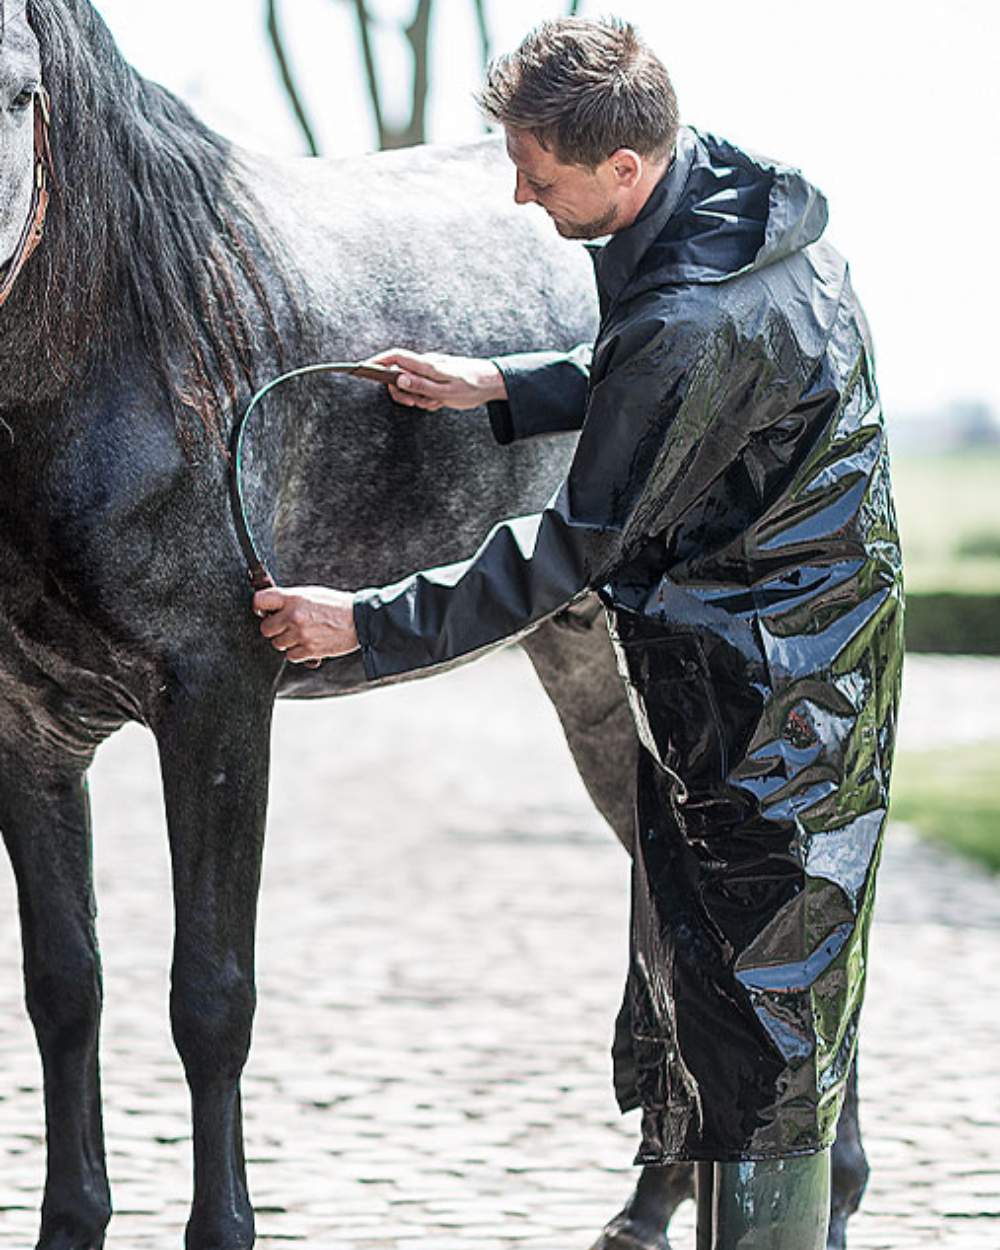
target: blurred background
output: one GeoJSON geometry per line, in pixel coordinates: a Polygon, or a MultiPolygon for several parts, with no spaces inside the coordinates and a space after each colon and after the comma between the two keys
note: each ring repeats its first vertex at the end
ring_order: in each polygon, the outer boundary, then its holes
{"type": "MultiPolygon", "coordinates": [[[[1000,254],[989,232],[1000,196],[993,127],[1000,116],[1000,34],[996,0],[844,0],[834,7],[814,0],[770,0],[765,6],[718,0],[708,8],[653,0],[620,0],[614,11],[638,23],[673,73],[684,120],[801,167],[830,197],[832,239],[848,258],[875,332],[881,392],[891,432],[909,592],[908,645],[912,652],[990,655],[1000,651],[1000,370],[996,369],[1000,254]]],[[[125,52],[142,71],[178,92],[211,124],[243,145],[267,151],[337,156],[422,141],[452,143],[474,138],[484,129],[472,97],[489,55],[513,47],[535,21],[571,11],[596,17],[607,6],[587,0],[217,0],[174,0],[168,7],[129,0],[97,0],[125,52]]],[[[991,669],[963,666],[952,681],[939,665],[931,705],[951,718],[943,740],[962,739],[959,749],[900,763],[897,811],[1000,864],[1000,842],[991,793],[996,743],[981,742],[991,669]],[[963,701],[961,676],[980,695],[963,701]],[[956,801],[971,806],[956,828],[956,801]]]]}

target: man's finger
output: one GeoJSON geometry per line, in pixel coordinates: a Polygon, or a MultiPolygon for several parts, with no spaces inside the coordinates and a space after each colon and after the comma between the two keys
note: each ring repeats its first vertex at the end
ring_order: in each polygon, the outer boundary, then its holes
{"type": "Polygon", "coordinates": [[[253,609],[257,616],[280,610],[286,603],[288,597],[284,591],[277,587],[273,587],[255,592],[253,599],[253,609]]]}
{"type": "Polygon", "coordinates": [[[289,624],[283,612],[265,615],[260,626],[260,632],[266,638],[272,640],[287,632],[289,624]]]}
{"type": "Polygon", "coordinates": [[[289,662],[300,664],[314,662],[318,666],[320,659],[316,657],[312,649],[306,646],[299,645],[290,649],[286,652],[285,657],[289,662]]]}
{"type": "Polygon", "coordinates": [[[397,385],[391,384],[388,387],[389,394],[393,401],[401,406],[408,407],[413,407],[417,406],[417,399],[412,395],[408,395],[398,389],[397,385]]]}
{"type": "Polygon", "coordinates": [[[399,390],[398,385],[391,385],[389,389],[391,397],[398,405],[409,408],[418,408],[426,410],[432,410],[444,406],[441,400],[432,398],[422,394],[399,390]]]}
{"type": "Polygon", "coordinates": [[[428,377],[408,372],[403,372],[393,385],[405,393],[438,400],[444,399],[446,390],[452,380],[437,381],[428,377]]]}
{"type": "Polygon", "coordinates": [[[428,356],[399,349],[393,349],[371,357],[368,363],[390,366],[394,365],[413,375],[439,383],[451,381],[451,376],[437,368],[428,356]]]}

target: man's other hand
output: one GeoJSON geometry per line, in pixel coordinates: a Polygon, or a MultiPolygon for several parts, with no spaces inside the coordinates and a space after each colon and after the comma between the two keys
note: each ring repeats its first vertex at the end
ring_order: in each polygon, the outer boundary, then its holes
{"type": "Polygon", "coordinates": [[[446,408],[469,410],[492,401],[507,399],[506,387],[500,369],[490,360],[433,353],[421,354],[393,348],[376,356],[366,363],[398,367],[402,372],[397,381],[388,387],[391,397],[400,405],[434,411],[446,408]]]}
{"type": "Polygon", "coordinates": [[[287,588],[276,587],[257,592],[253,598],[253,610],[261,619],[260,631],[285,658],[294,663],[317,662],[325,658],[349,654],[359,648],[353,615],[354,594],[324,587],[308,586],[287,588]]]}

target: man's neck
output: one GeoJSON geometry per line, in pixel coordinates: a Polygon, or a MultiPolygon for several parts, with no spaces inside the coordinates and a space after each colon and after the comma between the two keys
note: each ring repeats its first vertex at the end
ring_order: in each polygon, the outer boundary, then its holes
{"type": "Polygon", "coordinates": [[[631,201],[621,217],[615,231],[626,229],[633,225],[642,212],[656,188],[667,172],[673,160],[673,156],[656,164],[649,164],[644,168],[642,177],[633,190],[631,201]]]}

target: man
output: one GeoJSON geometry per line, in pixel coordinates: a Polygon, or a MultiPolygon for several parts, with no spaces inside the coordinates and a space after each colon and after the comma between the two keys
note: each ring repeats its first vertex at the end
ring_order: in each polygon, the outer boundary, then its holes
{"type": "Polygon", "coordinates": [[[604,603],[643,746],[638,774],[627,1036],[615,1044],[616,1087],[623,1107],[642,1106],[641,1164],[698,1163],[699,1247],[813,1250],[826,1245],[829,1153],[856,1039],[875,871],[886,813],[901,659],[900,563],[869,335],[842,259],[823,241],[826,201],[795,171],[678,125],[674,95],[663,65],[624,22],[547,22],[489,70],[482,105],[504,127],[520,203],[539,203],[566,238],[613,237],[595,256],[602,320],[594,350],[480,361],[393,351],[379,358],[404,370],[391,390],[398,403],[427,409],[488,407],[500,443],[566,429],[582,431],[567,479],[545,511],[498,525],[471,560],[356,594],[313,588],[264,591],[255,600],[263,634],[294,663],[361,649],[370,679],[441,666],[490,650],[595,589],[604,603]]]}

